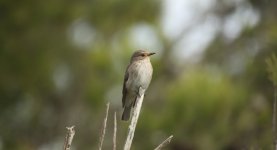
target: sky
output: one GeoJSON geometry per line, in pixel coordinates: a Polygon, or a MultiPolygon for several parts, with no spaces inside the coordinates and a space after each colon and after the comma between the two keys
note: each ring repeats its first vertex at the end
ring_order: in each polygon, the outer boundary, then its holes
{"type": "Polygon", "coordinates": [[[180,32],[185,31],[182,36],[181,40],[175,45],[173,49],[176,57],[185,62],[196,62],[201,60],[201,55],[218,34],[222,34],[226,42],[231,42],[237,38],[240,34],[243,29],[247,27],[252,27],[256,26],[260,18],[259,14],[247,1],[243,0],[224,0],[222,3],[226,5],[232,5],[237,6],[234,12],[227,16],[226,20],[222,20],[219,16],[215,15],[214,11],[217,4],[217,0],[163,0],[163,12],[161,18],[161,24],[166,35],[172,39],[174,39],[179,36],[180,32]]]}

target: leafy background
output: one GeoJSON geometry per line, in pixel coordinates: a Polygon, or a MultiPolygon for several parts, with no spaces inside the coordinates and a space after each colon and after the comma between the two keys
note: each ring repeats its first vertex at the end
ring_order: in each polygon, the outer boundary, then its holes
{"type": "MultiPolygon", "coordinates": [[[[174,134],[174,139],[167,149],[178,150],[209,150],[224,149],[228,150],[245,149],[272,149],[272,109],[274,90],[272,81],[276,81],[276,71],[277,27],[277,1],[269,0],[207,0],[203,1],[157,0],[142,0],[138,1],[122,0],[81,0],[77,1],[55,0],[26,0],[16,1],[1,0],[0,5],[0,112],[0,149],[7,150],[35,150],[62,149],[65,132],[65,126],[76,125],[76,133],[73,143],[73,149],[97,149],[98,139],[105,110],[105,104],[111,101],[111,108],[106,138],[104,144],[104,149],[112,149],[112,121],[113,112],[117,112],[119,119],[121,114],[121,90],[125,68],[133,51],[139,49],[145,49],[158,53],[152,57],[154,72],[152,82],[146,94],[132,149],[152,149],[168,136],[174,134]]],[[[118,121],[118,146],[121,150],[125,139],[128,123],[118,121]]]]}

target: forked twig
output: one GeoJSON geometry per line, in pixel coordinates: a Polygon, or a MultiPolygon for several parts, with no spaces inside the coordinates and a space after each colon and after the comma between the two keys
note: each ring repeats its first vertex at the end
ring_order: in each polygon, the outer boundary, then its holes
{"type": "Polygon", "coordinates": [[[66,127],[67,131],[66,137],[65,140],[63,149],[66,150],[70,150],[72,141],[73,141],[73,138],[75,134],[75,132],[74,127],[76,126],[72,126],[70,127],[66,127]]]}

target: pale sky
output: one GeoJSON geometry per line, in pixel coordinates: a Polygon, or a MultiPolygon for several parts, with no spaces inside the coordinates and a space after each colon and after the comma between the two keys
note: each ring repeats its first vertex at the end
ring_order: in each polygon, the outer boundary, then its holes
{"type": "Polygon", "coordinates": [[[201,60],[201,55],[207,47],[214,39],[217,34],[222,34],[226,41],[227,42],[231,42],[239,36],[243,28],[248,27],[254,27],[259,22],[260,18],[259,13],[247,2],[243,0],[225,0],[224,3],[228,3],[229,5],[233,5],[238,6],[234,13],[230,15],[223,21],[208,10],[213,10],[216,4],[216,0],[163,0],[163,13],[161,17],[161,22],[164,32],[168,37],[172,38],[176,38],[182,30],[188,28],[189,30],[185,34],[183,38],[180,42],[176,44],[173,50],[176,57],[183,61],[187,61],[191,62],[201,60]]]}

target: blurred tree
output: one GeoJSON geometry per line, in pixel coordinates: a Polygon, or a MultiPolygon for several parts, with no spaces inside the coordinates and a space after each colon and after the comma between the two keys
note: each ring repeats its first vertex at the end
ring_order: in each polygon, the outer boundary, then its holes
{"type": "Polygon", "coordinates": [[[1,70],[0,79],[0,92],[1,98],[0,121],[2,149],[27,149],[50,148],[54,146],[56,142],[62,142],[64,127],[69,124],[77,124],[77,134],[80,134],[82,138],[76,138],[76,146],[79,149],[87,149],[97,143],[97,136],[98,130],[97,126],[100,125],[100,120],[96,121],[98,117],[96,111],[100,103],[102,106],[105,94],[109,87],[121,80],[120,76],[114,71],[113,66],[111,50],[115,48],[111,44],[113,36],[138,22],[154,22],[159,12],[159,4],[155,1],[119,1],[115,0],[105,1],[96,0],[88,1],[36,1],[32,0],[16,2],[4,0],[0,2],[1,23],[0,26],[0,66],[1,70]],[[74,40],[88,37],[83,37],[86,31],[92,31],[96,36],[97,41],[87,48],[79,47],[77,42],[74,46],[74,40]],[[83,32],[84,25],[88,24],[89,28],[83,32]]]}
{"type": "MultiPolygon", "coordinates": [[[[267,76],[265,59],[277,50],[277,36],[276,1],[243,0],[239,1],[214,1],[211,8],[201,12],[196,21],[182,31],[177,31],[178,35],[173,38],[166,34],[161,24],[162,8],[166,1],[148,0],[133,1],[123,0],[56,1],[54,0],[46,1],[24,0],[19,2],[4,0],[0,2],[0,71],[0,149],[59,149],[63,142],[65,127],[72,124],[76,125],[76,134],[73,144],[77,149],[89,149],[97,147],[97,141],[104,110],[104,103],[108,100],[112,102],[111,109],[115,111],[120,110],[121,95],[121,87],[124,70],[129,60],[131,49],[137,48],[130,34],[135,27],[142,24],[147,26],[147,33],[152,31],[160,47],[159,56],[153,59],[154,69],[153,81],[147,94],[134,142],[134,149],[151,149],[170,134],[174,134],[174,142],[170,145],[169,149],[230,149],[270,149],[272,141],[271,120],[272,86],[267,76]],[[219,25],[212,27],[217,31],[197,63],[185,63],[176,57],[176,47],[184,37],[211,18],[217,21],[219,25]],[[228,31],[228,23],[241,24],[240,32],[235,32],[237,28],[232,28],[228,31]],[[247,15],[240,22],[232,21],[234,17],[239,16],[242,11],[247,15]]],[[[124,143],[126,124],[119,122],[119,143],[124,143]]],[[[108,129],[108,137],[103,146],[108,150],[111,146],[108,129]]],[[[268,65],[271,71],[275,72],[272,61],[268,61],[268,65]]],[[[154,39],[147,39],[150,43],[154,43],[154,39]]]]}
{"type": "MultiPolygon", "coordinates": [[[[175,131],[176,141],[172,144],[171,149],[260,149],[271,149],[273,136],[271,131],[272,127],[272,98],[273,92],[271,84],[267,78],[266,65],[265,60],[271,53],[276,51],[276,16],[275,2],[271,1],[217,1],[216,5],[206,16],[212,15],[218,18],[221,25],[214,39],[205,51],[199,64],[193,65],[182,65],[176,69],[179,63],[166,62],[169,66],[168,68],[172,74],[168,74],[172,80],[158,80],[150,93],[154,93],[158,91],[159,95],[152,99],[151,105],[147,105],[149,111],[144,113],[148,121],[144,122],[141,133],[148,133],[156,129],[169,134],[175,131]],[[238,12],[242,11],[246,8],[251,8],[261,19],[257,25],[253,26],[246,25],[237,37],[231,39],[225,35],[224,23],[238,12]],[[160,112],[165,112],[156,116],[155,112],[160,112]],[[196,72],[192,70],[201,70],[196,72]],[[149,121],[154,118],[155,121],[149,121]]],[[[152,137],[156,143],[157,142],[155,133],[152,137]]],[[[233,27],[229,32],[236,32],[233,27]]],[[[147,141],[144,145],[149,145],[147,141]]],[[[159,132],[155,132],[161,136],[159,132]]],[[[140,142],[144,142],[142,138],[140,142]]],[[[250,18],[243,18],[246,20],[250,18]]]]}
{"type": "Polygon", "coordinates": [[[269,78],[270,78],[274,85],[275,87],[277,84],[277,59],[276,55],[272,55],[272,56],[266,59],[267,66],[267,70],[269,74],[269,78]]]}

